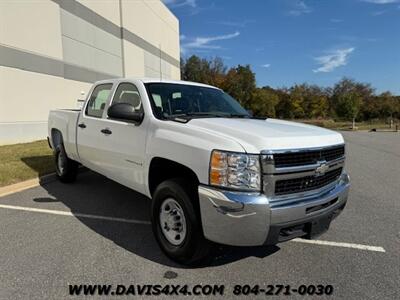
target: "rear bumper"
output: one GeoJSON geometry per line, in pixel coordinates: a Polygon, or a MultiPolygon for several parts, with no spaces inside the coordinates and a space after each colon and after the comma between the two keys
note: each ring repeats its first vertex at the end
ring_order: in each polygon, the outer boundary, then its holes
{"type": "MultiPolygon", "coordinates": [[[[226,191],[205,186],[199,186],[199,197],[203,230],[205,237],[209,240],[223,244],[238,246],[247,246],[270,245],[285,241],[300,236],[309,236],[313,226],[317,228],[322,221],[329,226],[330,220],[334,219],[343,209],[347,201],[350,182],[348,175],[343,173],[338,183],[331,189],[316,195],[300,197],[283,202],[273,201],[263,194],[226,191]]],[[[319,229],[319,233],[324,231],[319,229]]]]}

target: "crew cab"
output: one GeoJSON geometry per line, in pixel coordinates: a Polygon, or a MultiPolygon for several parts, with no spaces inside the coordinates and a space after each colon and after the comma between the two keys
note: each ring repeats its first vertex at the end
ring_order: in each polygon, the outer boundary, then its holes
{"type": "Polygon", "coordinates": [[[80,164],[144,195],[152,202],[151,218],[154,235],[160,247],[168,257],[183,264],[196,264],[206,257],[213,242],[237,246],[249,246],[272,245],[298,237],[312,238],[325,232],[334,218],[342,211],[346,204],[350,184],[349,177],[344,170],[345,160],[345,144],[341,134],[330,130],[294,122],[267,118],[254,118],[236,100],[220,89],[199,83],[153,79],[129,79],[124,78],[95,82],[81,110],[54,110],[49,113],[48,132],[49,143],[54,151],[57,177],[63,182],[74,182],[80,164]]]}

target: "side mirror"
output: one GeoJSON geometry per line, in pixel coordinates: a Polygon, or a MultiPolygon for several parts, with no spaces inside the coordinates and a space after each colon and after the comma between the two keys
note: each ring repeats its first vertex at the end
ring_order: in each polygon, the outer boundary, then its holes
{"type": "Polygon", "coordinates": [[[127,103],[118,103],[111,105],[108,109],[107,113],[110,118],[119,120],[130,121],[139,124],[141,123],[144,117],[144,113],[142,112],[135,111],[135,108],[131,105],[127,103]]]}

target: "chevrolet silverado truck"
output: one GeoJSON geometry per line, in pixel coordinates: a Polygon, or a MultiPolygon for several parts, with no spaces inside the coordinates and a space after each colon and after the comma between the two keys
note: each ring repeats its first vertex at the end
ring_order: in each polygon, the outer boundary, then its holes
{"type": "Polygon", "coordinates": [[[172,259],[183,264],[196,264],[208,255],[211,245],[215,243],[238,246],[272,245],[298,237],[312,238],[321,234],[327,230],[331,222],[345,207],[350,184],[349,177],[344,170],[345,158],[345,147],[342,135],[333,131],[309,125],[268,118],[255,118],[234,99],[220,89],[199,83],[150,79],[114,79],[94,83],[81,110],[54,110],[49,113],[48,128],[49,143],[54,152],[57,177],[63,182],[73,182],[77,176],[78,166],[82,165],[140,193],[151,199],[151,219],[154,235],[162,251],[172,259]]]}

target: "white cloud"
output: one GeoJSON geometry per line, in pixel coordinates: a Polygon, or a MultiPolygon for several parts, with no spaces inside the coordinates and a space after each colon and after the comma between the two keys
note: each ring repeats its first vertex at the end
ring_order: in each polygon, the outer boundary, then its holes
{"type": "Polygon", "coordinates": [[[303,1],[296,1],[296,2],[291,10],[288,11],[288,14],[292,16],[299,16],[303,14],[307,14],[312,12],[312,9],[303,1]]]}
{"type": "Polygon", "coordinates": [[[261,65],[261,67],[266,68],[268,68],[272,65],[268,63],[266,64],[261,65]]]}
{"type": "Polygon", "coordinates": [[[387,4],[400,2],[400,0],[362,0],[360,1],[367,2],[377,4],[387,4]]]}
{"type": "MultiPolygon", "coordinates": [[[[215,9],[216,7],[215,3],[211,1],[211,4],[207,6],[200,6],[199,1],[197,0],[160,0],[171,9],[176,10],[174,9],[179,9],[183,11],[184,11],[186,16],[192,16],[206,11],[215,9]]],[[[153,0],[144,0],[147,1],[155,1],[153,0]]],[[[133,1],[138,1],[136,0],[130,0],[133,1]]]]}
{"type": "Polygon", "coordinates": [[[168,5],[172,7],[178,7],[189,6],[194,8],[198,6],[197,5],[196,0],[161,0],[165,3],[164,4],[168,5]]]}
{"type": "Polygon", "coordinates": [[[189,49],[218,49],[222,48],[218,45],[211,45],[212,42],[223,40],[226,40],[234,38],[240,35],[240,32],[236,31],[236,32],[229,34],[216,36],[206,37],[197,37],[186,43],[182,45],[181,46],[181,52],[184,53],[189,49]]]}
{"type": "Polygon", "coordinates": [[[331,20],[330,18],[330,22],[335,23],[340,23],[344,21],[341,19],[332,18],[331,20]]]}
{"type": "Polygon", "coordinates": [[[255,23],[255,21],[253,20],[234,21],[225,21],[221,20],[223,21],[217,21],[209,22],[210,24],[214,24],[226,26],[237,27],[242,27],[242,28],[247,26],[247,25],[251,23],[255,23]]]}
{"type": "Polygon", "coordinates": [[[318,68],[313,70],[314,73],[323,72],[331,72],[338,67],[343,66],[347,64],[349,55],[356,49],[352,46],[351,48],[339,49],[335,50],[331,52],[326,55],[320,56],[315,58],[316,62],[321,66],[318,68]]]}
{"type": "Polygon", "coordinates": [[[381,10],[383,11],[379,11],[373,12],[370,14],[373,16],[378,16],[382,15],[386,13],[386,10],[381,10]]]}

